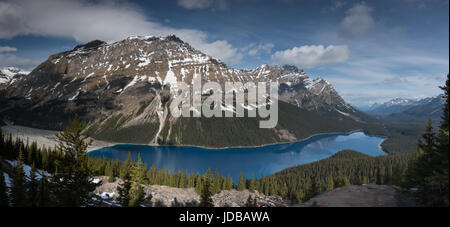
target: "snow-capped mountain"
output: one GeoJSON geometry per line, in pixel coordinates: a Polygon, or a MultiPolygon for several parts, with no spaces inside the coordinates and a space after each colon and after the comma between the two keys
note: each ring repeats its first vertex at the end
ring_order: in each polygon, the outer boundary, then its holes
{"type": "Polygon", "coordinates": [[[367,113],[375,115],[388,115],[405,111],[415,106],[423,105],[428,103],[437,98],[438,97],[429,97],[421,99],[416,99],[396,98],[380,104],[378,103],[373,104],[370,108],[366,110],[367,113]]]}
{"type": "Polygon", "coordinates": [[[2,67],[4,68],[0,68],[0,86],[5,86],[9,84],[18,77],[25,75],[28,75],[30,72],[14,67],[2,67]]]}
{"type": "Polygon", "coordinates": [[[426,123],[430,117],[432,120],[434,125],[438,125],[441,121],[441,117],[443,114],[443,109],[445,104],[445,100],[442,94],[434,97],[430,97],[414,101],[413,104],[408,105],[407,108],[401,111],[393,113],[383,116],[385,120],[386,119],[390,121],[409,123],[415,122],[420,123],[426,123]]]}
{"type": "MultiPolygon", "coordinates": [[[[170,88],[177,81],[192,84],[193,79],[200,77],[203,84],[209,81],[219,82],[223,87],[225,82],[259,82],[276,81],[279,85],[279,99],[307,111],[311,111],[341,120],[347,119],[361,121],[361,114],[345,102],[328,82],[322,78],[312,79],[303,71],[293,66],[276,66],[262,65],[254,69],[246,70],[237,70],[195,49],[175,36],[162,37],[134,36],[121,41],[109,44],[98,40],[77,46],[72,50],[52,55],[32,71],[28,76],[15,78],[5,90],[6,101],[0,104],[0,114],[10,121],[34,127],[53,129],[61,129],[75,112],[89,123],[88,128],[90,134],[102,139],[128,141],[143,143],[155,143],[161,140],[169,140],[173,143],[184,144],[180,135],[187,129],[179,122],[186,120],[173,119],[167,112],[171,97],[170,88]],[[133,134],[144,128],[151,133],[140,135],[137,141],[133,134]]],[[[277,139],[270,142],[281,140],[277,139]]]]}

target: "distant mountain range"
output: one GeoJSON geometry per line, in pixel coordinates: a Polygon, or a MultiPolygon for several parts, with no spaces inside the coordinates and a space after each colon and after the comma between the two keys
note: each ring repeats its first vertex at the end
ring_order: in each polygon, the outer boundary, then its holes
{"type": "Polygon", "coordinates": [[[443,108],[445,104],[443,97],[443,95],[439,95],[435,97],[430,97],[418,100],[398,98],[389,101],[382,104],[375,104],[365,112],[372,115],[378,116],[378,118],[384,119],[390,121],[404,123],[424,123],[431,117],[434,123],[438,123],[443,113],[443,108]]]}
{"type": "Polygon", "coordinates": [[[9,84],[14,82],[14,80],[15,80],[21,76],[28,75],[30,72],[14,67],[2,67],[4,68],[0,68],[0,89],[4,88],[9,85],[9,84]]]}
{"type": "MultiPolygon", "coordinates": [[[[38,128],[58,130],[63,129],[75,113],[88,123],[87,132],[94,138],[116,142],[150,144],[183,144],[219,147],[256,145],[299,140],[317,133],[340,132],[363,128],[377,120],[355,109],[344,101],[331,84],[321,78],[311,79],[304,71],[292,66],[276,66],[262,65],[254,69],[246,70],[233,69],[218,60],[206,55],[195,49],[175,36],[161,37],[135,37],[109,44],[98,40],[77,46],[71,50],[52,55],[27,75],[18,77],[10,74],[5,74],[0,92],[0,117],[3,121],[38,128]],[[181,81],[191,85],[193,78],[200,76],[202,82],[215,81],[223,86],[225,82],[249,82],[276,81],[279,85],[279,121],[277,127],[272,129],[259,129],[259,118],[173,118],[169,113],[168,107],[171,99],[170,87],[174,82],[181,81]]],[[[223,105],[223,111],[234,111],[223,105]]]]}

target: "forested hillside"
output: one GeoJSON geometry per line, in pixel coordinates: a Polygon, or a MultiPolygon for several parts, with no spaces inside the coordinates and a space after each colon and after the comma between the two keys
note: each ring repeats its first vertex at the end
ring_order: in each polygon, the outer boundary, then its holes
{"type": "Polygon", "coordinates": [[[281,171],[270,176],[264,177],[256,181],[256,188],[261,191],[270,195],[280,195],[288,198],[295,202],[299,203],[307,200],[324,191],[343,186],[373,183],[380,184],[401,184],[402,176],[407,167],[411,154],[400,154],[375,157],[370,156],[351,150],[345,150],[335,154],[332,157],[308,164],[289,168],[281,171]]]}

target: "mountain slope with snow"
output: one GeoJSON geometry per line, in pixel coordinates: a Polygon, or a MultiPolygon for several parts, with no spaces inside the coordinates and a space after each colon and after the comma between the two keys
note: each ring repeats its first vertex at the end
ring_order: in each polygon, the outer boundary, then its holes
{"type": "MultiPolygon", "coordinates": [[[[88,123],[87,131],[95,138],[117,142],[127,142],[149,144],[193,144],[193,137],[208,138],[196,145],[220,146],[235,145],[254,145],[296,140],[309,136],[313,133],[336,131],[346,131],[360,128],[369,118],[346,103],[328,82],[322,78],[312,79],[303,71],[293,66],[273,66],[265,65],[249,70],[239,70],[231,68],[218,60],[206,55],[174,36],[162,37],[135,37],[109,44],[98,40],[77,46],[71,50],[52,55],[37,67],[27,77],[19,77],[10,83],[4,91],[5,95],[4,101],[0,99],[0,117],[10,122],[31,127],[58,130],[62,129],[75,113],[88,123]],[[176,82],[182,81],[190,85],[197,77],[203,84],[210,81],[218,82],[223,89],[225,82],[266,82],[271,81],[279,83],[279,100],[292,105],[280,105],[280,115],[294,117],[300,124],[290,124],[305,129],[300,130],[281,123],[274,129],[259,129],[257,118],[210,118],[174,118],[170,115],[168,107],[173,97],[169,89],[176,82]],[[220,133],[226,130],[239,133],[220,133]],[[219,139],[227,141],[223,144],[218,144],[219,139]],[[315,121],[328,122],[328,127],[323,124],[315,121]],[[255,135],[247,138],[243,134],[255,135]],[[293,112],[298,112],[296,116],[291,116],[293,112]]],[[[234,111],[229,107],[223,106],[224,111],[234,111]]]]}

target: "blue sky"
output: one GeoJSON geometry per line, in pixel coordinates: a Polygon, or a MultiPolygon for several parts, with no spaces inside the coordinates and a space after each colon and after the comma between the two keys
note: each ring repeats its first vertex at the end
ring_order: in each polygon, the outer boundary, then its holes
{"type": "Polygon", "coordinates": [[[155,35],[160,36],[175,34],[198,49],[221,60],[235,68],[252,68],[262,64],[293,64],[304,69],[312,77],[322,77],[328,80],[350,104],[361,106],[398,97],[417,98],[432,96],[441,93],[437,86],[442,85],[449,70],[449,0],[393,0],[362,1],[342,0],[338,1],[324,0],[188,0],[144,1],[101,0],[97,1],[79,0],[0,0],[0,66],[16,66],[30,70],[52,54],[72,48],[77,44],[96,39],[114,42],[131,35],[155,35]]]}

